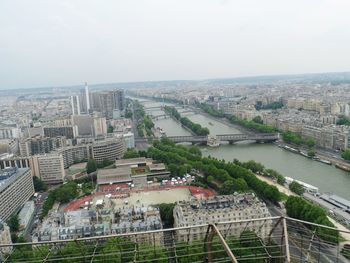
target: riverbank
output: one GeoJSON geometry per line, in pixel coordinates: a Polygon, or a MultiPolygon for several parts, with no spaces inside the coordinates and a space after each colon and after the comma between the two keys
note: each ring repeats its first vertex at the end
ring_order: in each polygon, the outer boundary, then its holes
{"type": "MultiPolygon", "coordinates": [[[[271,179],[257,174],[255,174],[259,179],[271,185],[273,185],[277,187],[280,192],[285,194],[288,196],[299,196],[294,193],[288,188],[279,184],[278,184],[271,179]]],[[[341,232],[341,236],[346,240],[341,243],[345,243],[350,241],[350,233],[348,228],[341,224],[337,221],[329,216],[327,216],[329,220],[333,223],[336,228],[341,231],[345,231],[346,232],[341,232]]],[[[312,201],[312,202],[323,207],[316,199],[312,201]]],[[[307,200],[310,201],[309,198],[307,198],[303,197],[307,200]]],[[[327,213],[329,212],[327,211],[326,211],[327,213]]]]}
{"type": "MultiPolygon", "coordinates": [[[[350,172],[350,164],[347,162],[341,159],[329,156],[329,154],[326,154],[322,151],[320,151],[316,149],[315,152],[316,156],[320,158],[321,159],[328,161],[337,168],[347,172],[350,172]]],[[[286,146],[292,147],[298,150],[299,152],[293,152],[300,155],[301,155],[300,152],[300,151],[307,152],[308,150],[308,148],[302,147],[298,147],[292,144],[289,144],[283,141],[278,141],[278,143],[281,147],[282,149],[285,145],[286,146]]],[[[303,157],[311,159],[310,157],[305,156],[303,157]]]]}

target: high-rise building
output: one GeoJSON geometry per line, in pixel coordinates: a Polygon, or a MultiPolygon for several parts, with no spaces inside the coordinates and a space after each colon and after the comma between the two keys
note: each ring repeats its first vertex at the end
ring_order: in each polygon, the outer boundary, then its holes
{"type": "Polygon", "coordinates": [[[72,123],[77,126],[77,130],[78,136],[98,136],[107,134],[107,129],[106,118],[102,118],[89,115],[85,114],[86,115],[76,115],[72,116],[72,123]]]}
{"type": "Polygon", "coordinates": [[[72,125],[70,126],[52,126],[44,127],[44,136],[52,138],[60,136],[63,136],[67,138],[68,139],[72,139],[78,136],[78,128],[76,125],[72,125]]]}
{"type": "Polygon", "coordinates": [[[51,138],[43,136],[34,136],[36,137],[29,138],[21,141],[19,144],[20,155],[23,156],[27,156],[39,154],[48,153],[52,151],[62,147],[66,145],[66,141],[65,137],[60,137],[60,136],[53,138],[51,138]]]}
{"type": "Polygon", "coordinates": [[[91,97],[92,97],[92,109],[95,111],[101,112],[102,116],[106,117],[107,119],[111,119],[115,116],[120,116],[121,114],[125,109],[125,97],[124,90],[120,89],[117,89],[112,91],[98,92],[93,93],[91,97]]]}
{"type": "Polygon", "coordinates": [[[85,89],[86,105],[87,113],[89,113],[90,109],[90,100],[88,86],[86,82],[85,85],[85,89]]]}
{"type": "Polygon", "coordinates": [[[34,193],[34,189],[32,176],[30,170],[28,169],[9,168],[0,171],[0,220],[6,221],[10,218],[12,214],[19,210],[24,204],[34,193]]]}

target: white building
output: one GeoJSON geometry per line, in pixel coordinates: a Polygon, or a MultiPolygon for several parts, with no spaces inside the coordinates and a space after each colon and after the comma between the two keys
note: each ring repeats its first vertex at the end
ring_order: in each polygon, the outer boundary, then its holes
{"type": "Polygon", "coordinates": [[[26,169],[9,168],[0,171],[0,220],[6,221],[10,218],[12,214],[19,210],[23,205],[34,193],[34,188],[32,176],[30,170],[26,169]]]}
{"type": "Polygon", "coordinates": [[[26,229],[28,225],[31,221],[34,213],[35,206],[34,201],[27,201],[24,205],[20,212],[18,216],[19,220],[20,229],[26,229]]]}
{"type": "Polygon", "coordinates": [[[126,148],[130,149],[131,148],[135,148],[135,142],[134,133],[130,132],[123,134],[123,138],[125,142],[126,146],[126,148]]]}

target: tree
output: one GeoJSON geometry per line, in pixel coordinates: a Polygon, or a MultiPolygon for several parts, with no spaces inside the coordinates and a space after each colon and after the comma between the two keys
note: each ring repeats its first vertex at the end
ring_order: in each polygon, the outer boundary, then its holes
{"type": "Polygon", "coordinates": [[[314,149],[310,149],[307,153],[307,154],[309,157],[313,157],[317,154],[316,153],[314,149]]]}
{"type": "Polygon", "coordinates": [[[17,214],[14,215],[13,214],[7,222],[8,226],[10,227],[10,231],[13,232],[17,232],[19,229],[19,219],[17,214]]]}
{"type": "Polygon", "coordinates": [[[259,116],[257,116],[255,117],[251,120],[259,124],[263,124],[263,121],[261,117],[259,116]]]}
{"type": "Polygon", "coordinates": [[[161,203],[159,206],[160,215],[163,222],[166,227],[173,227],[174,222],[173,211],[175,204],[171,203],[170,204],[166,203],[161,203]]]}
{"type": "Polygon", "coordinates": [[[350,150],[345,150],[341,155],[342,158],[348,161],[350,160],[350,150]]]}
{"type": "Polygon", "coordinates": [[[35,192],[47,191],[48,188],[46,184],[38,177],[37,176],[33,176],[33,180],[34,188],[35,192]]]}
{"type": "Polygon", "coordinates": [[[86,170],[88,175],[89,174],[96,171],[97,169],[97,164],[95,160],[93,159],[89,159],[86,165],[86,170]]]}
{"type": "Polygon", "coordinates": [[[124,154],[123,159],[127,159],[140,157],[140,156],[139,152],[133,149],[128,149],[126,153],[124,154]]]}
{"type": "Polygon", "coordinates": [[[114,129],[113,126],[109,126],[107,129],[107,133],[113,133],[114,129]]]}
{"type": "Polygon", "coordinates": [[[304,192],[305,191],[302,185],[295,181],[293,181],[293,182],[289,184],[289,189],[293,192],[299,195],[302,195],[304,192]]]}

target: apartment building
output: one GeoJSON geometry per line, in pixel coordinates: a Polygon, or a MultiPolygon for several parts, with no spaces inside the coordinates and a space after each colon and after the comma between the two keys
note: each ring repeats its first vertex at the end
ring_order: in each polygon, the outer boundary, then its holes
{"type": "Polygon", "coordinates": [[[48,153],[62,147],[66,145],[66,138],[61,136],[53,138],[38,135],[21,141],[19,144],[20,155],[23,156],[28,156],[32,155],[48,153]]]}
{"type": "Polygon", "coordinates": [[[63,136],[67,138],[68,139],[72,139],[78,136],[78,128],[76,125],[72,125],[70,126],[51,126],[45,127],[43,128],[44,132],[44,136],[52,138],[60,136],[63,136]]]}
{"type": "Polygon", "coordinates": [[[62,183],[65,175],[64,167],[64,163],[62,154],[56,153],[53,153],[49,154],[39,155],[33,156],[33,164],[34,174],[39,177],[40,177],[40,179],[48,184],[53,184],[62,183]]]}
{"type": "MultiPolygon", "coordinates": [[[[194,225],[222,222],[253,219],[267,217],[271,216],[267,208],[265,203],[259,200],[254,193],[245,193],[243,194],[238,194],[221,196],[217,196],[207,200],[201,200],[181,201],[176,204],[173,211],[174,221],[174,227],[184,227],[194,225]]],[[[203,227],[190,232],[190,237],[188,231],[178,230],[177,232],[179,239],[184,241],[188,238],[191,240],[200,239],[204,238],[207,228],[203,227]]],[[[234,228],[226,229],[227,225],[224,226],[218,225],[219,230],[230,235],[239,236],[246,226],[239,226],[242,224],[236,224],[234,228]]],[[[253,221],[247,226],[246,230],[258,230],[259,228],[264,233],[268,234],[270,230],[269,223],[262,227],[253,221]]]]}
{"type": "Polygon", "coordinates": [[[124,140],[118,138],[114,138],[112,139],[108,139],[101,141],[97,141],[92,144],[92,157],[97,163],[101,163],[105,160],[110,161],[114,161],[117,159],[123,158],[122,157],[126,151],[126,146],[124,140]]]}
{"type": "Polygon", "coordinates": [[[34,190],[33,181],[31,173],[29,169],[9,168],[0,171],[0,220],[6,221],[10,218],[12,214],[18,211],[30,197],[34,194],[34,190]]]}

